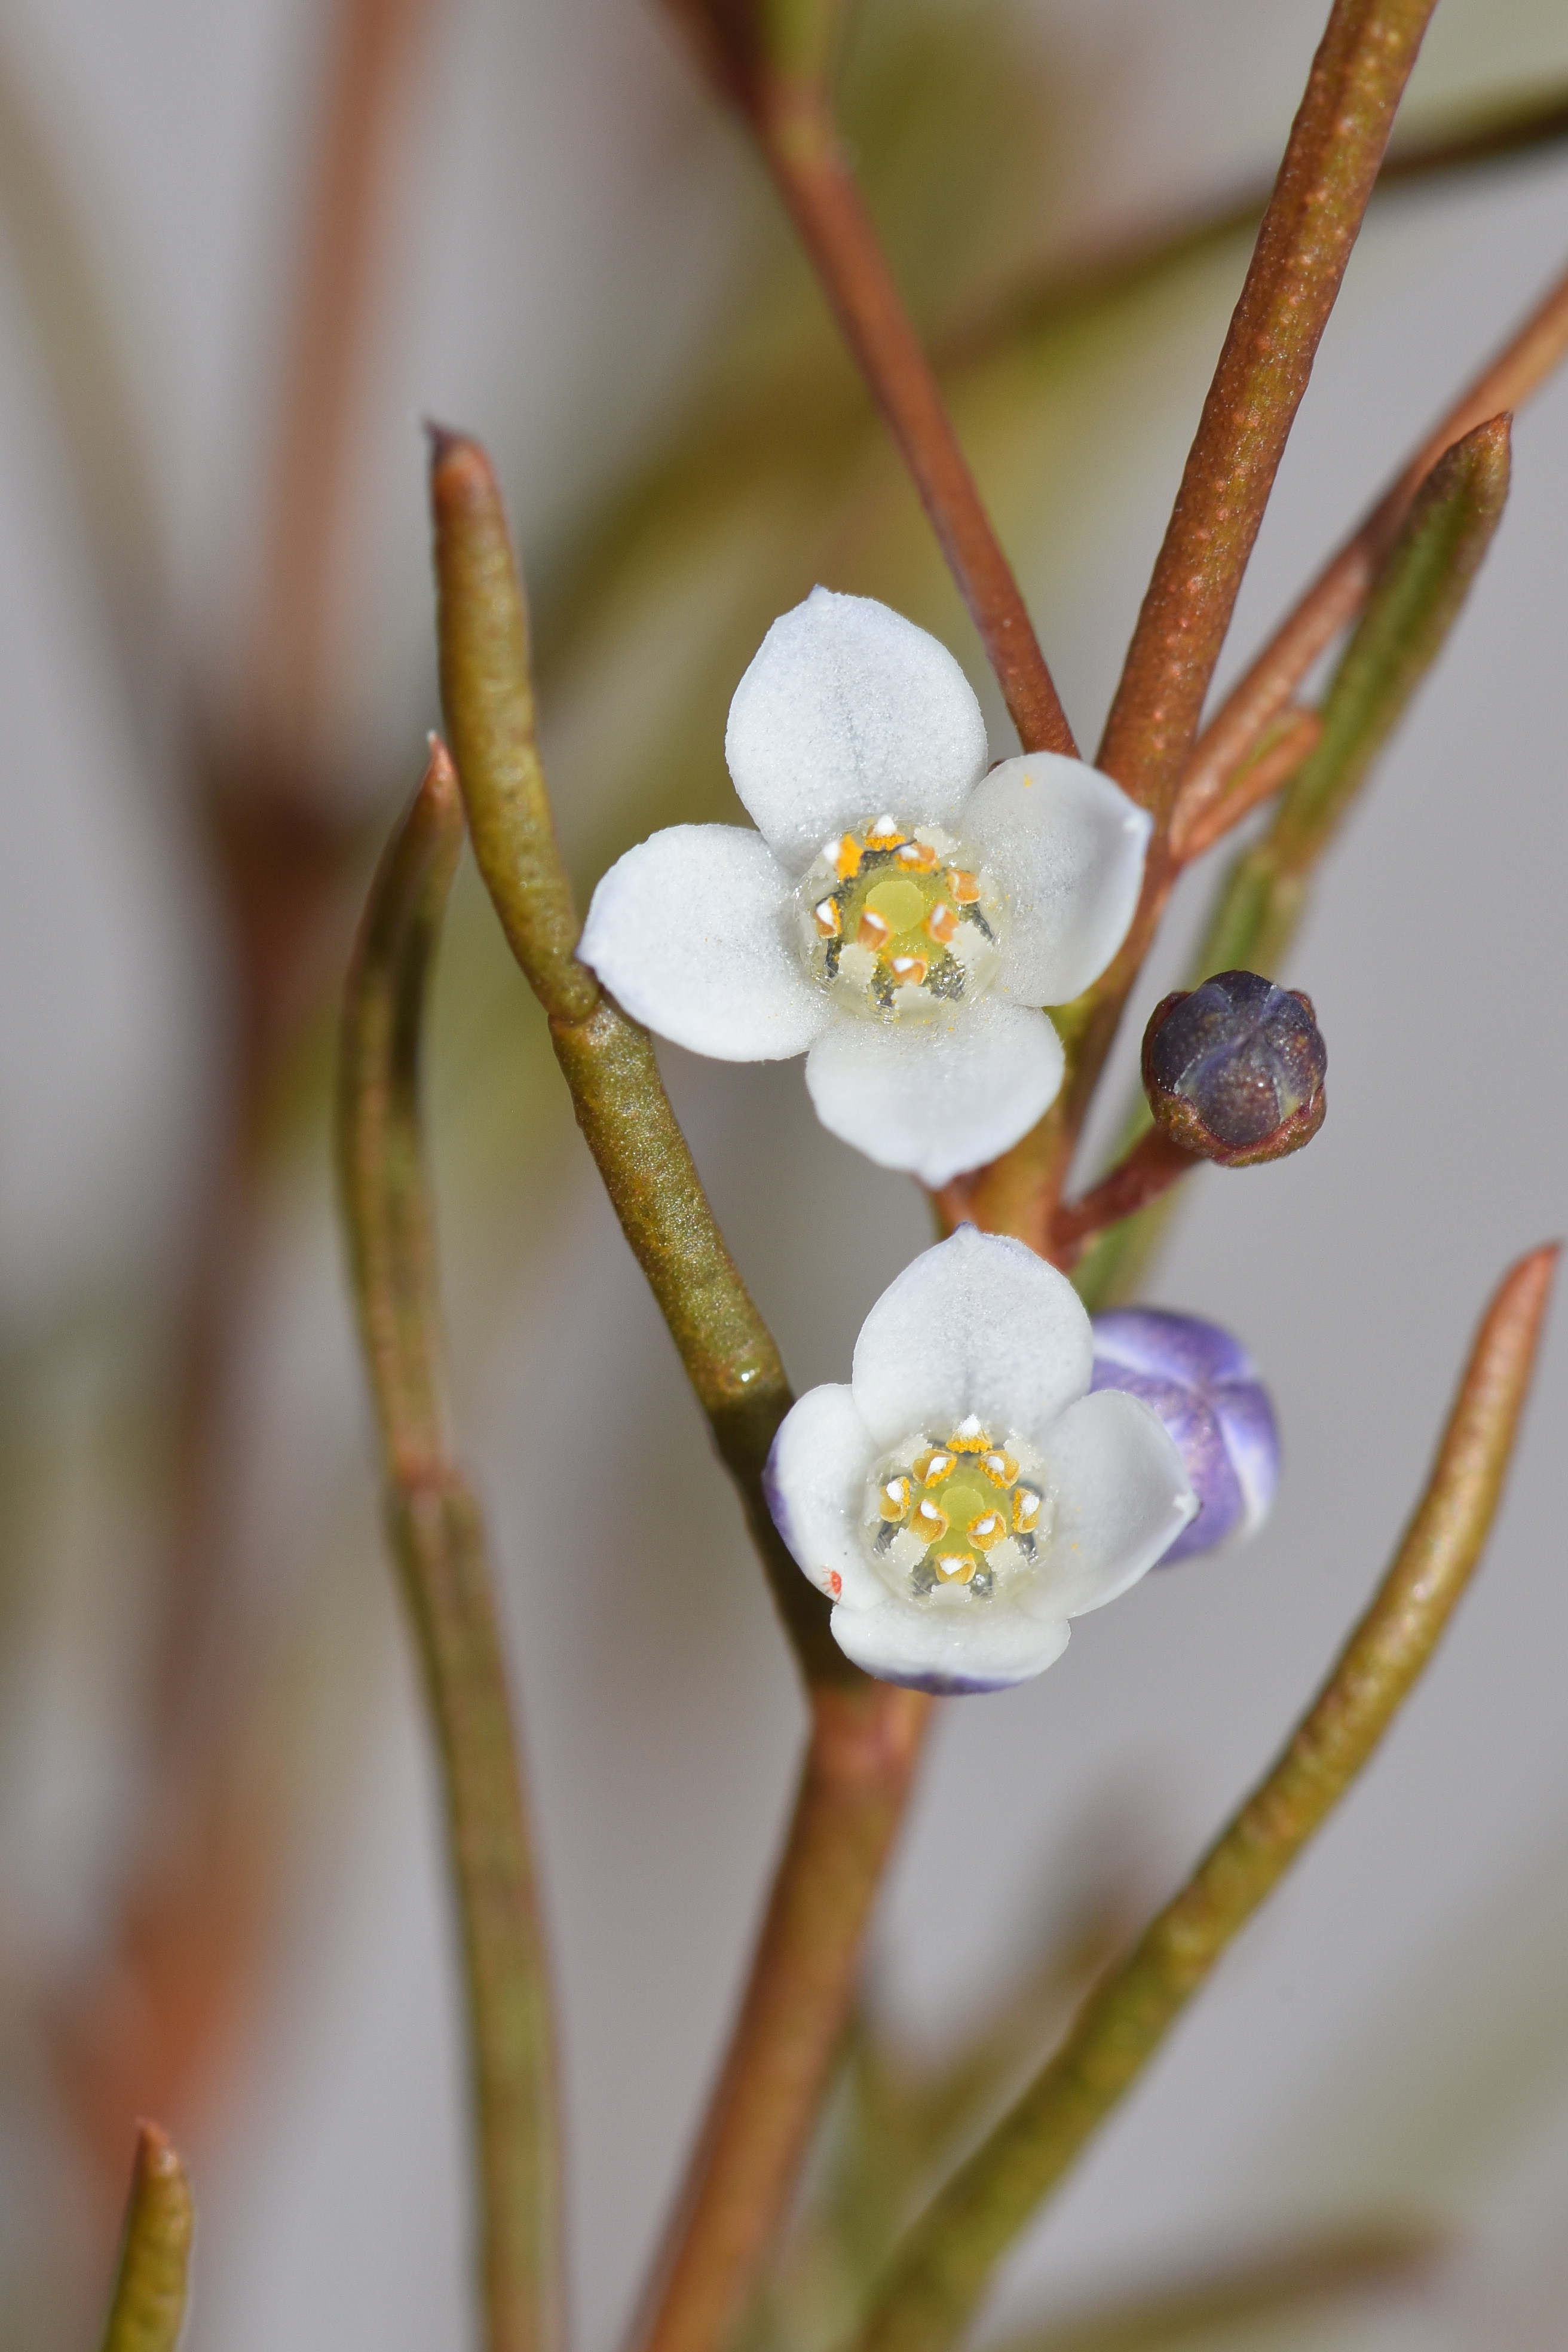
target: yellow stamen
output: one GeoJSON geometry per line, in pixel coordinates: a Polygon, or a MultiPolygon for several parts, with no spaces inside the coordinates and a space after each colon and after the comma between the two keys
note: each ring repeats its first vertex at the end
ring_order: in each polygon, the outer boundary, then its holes
{"type": "Polygon", "coordinates": [[[949,1444],[956,1452],[967,1454],[984,1454],[993,1451],[991,1441],[975,1416],[970,1415],[950,1437],[949,1444]]]}
{"type": "Polygon", "coordinates": [[[919,987],[923,986],[927,978],[929,967],[926,960],[919,956],[903,955],[891,958],[889,967],[893,976],[900,983],[919,987]]]}
{"type": "Polygon", "coordinates": [[[939,1483],[949,1475],[954,1465],[954,1456],[951,1452],[938,1448],[932,1448],[916,1460],[913,1465],[913,1475],[921,1485],[930,1486],[939,1483]]]}
{"type": "Polygon", "coordinates": [[[897,850],[895,862],[910,872],[927,873],[933,870],[937,862],[936,851],[931,845],[918,840],[911,840],[902,844],[897,850]]]}
{"type": "Polygon", "coordinates": [[[868,905],[861,913],[857,930],[857,944],[875,950],[884,947],[892,935],[891,927],[884,917],[868,905]]]}
{"type": "Polygon", "coordinates": [[[911,1491],[911,1482],[907,1475],[900,1474],[883,1483],[879,1495],[880,1517],[890,1522],[900,1522],[908,1515],[911,1491]]]}
{"type": "Polygon", "coordinates": [[[963,869],[950,867],[947,877],[948,885],[953,898],[962,906],[977,903],[980,896],[980,887],[977,876],[963,869]]]}
{"type": "Polygon", "coordinates": [[[1000,1511],[991,1510],[976,1517],[969,1521],[966,1532],[971,1542],[984,1551],[1003,1538],[1007,1531],[1005,1517],[1000,1511]]]}
{"type": "Polygon", "coordinates": [[[939,901],[931,909],[926,919],[925,928],[928,933],[936,943],[944,947],[951,943],[958,931],[958,919],[952,908],[943,902],[939,901]]]}
{"type": "Polygon", "coordinates": [[[1018,1465],[1016,1459],[1004,1451],[994,1451],[984,1455],[982,1465],[986,1475],[994,1485],[1005,1488],[1010,1486],[1017,1477],[1018,1465]]]}
{"type": "Polygon", "coordinates": [[[836,871],[838,880],[851,880],[858,874],[864,853],[861,844],[852,835],[847,835],[828,845],[825,854],[836,871]]]}
{"type": "Polygon", "coordinates": [[[914,1512],[913,1524],[915,1530],[924,1538],[928,1544],[937,1542],[947,1533],[950,1523],[947,1516],[929,1496],[922,1497],[914,1512]]]}
{"type": "Polygon", "coordinates": [[[1013,1521],[1015,1531],[1021,1533],[1031,1533],[1036,1528],[1040,1514],[1042,1497],[1037,1491],[1026,1486],[1019,1486],[1014,1496],[1013,1521]]]}
{"type": "Polygon", "coordinates": [[[889,814],[884,814],[868,828],[868,845],[882,849],[893,848],[901,844],[905,837],[901,832],[895,818],[889,814]]]}
{"type": "Polygon", "coordinates": [[[972,1553],[937,1554],[932,1563],[938,1577],[944,1582],[957,1581],[969,1583],[976,1572],[976,1562],[972,1553]]]}
{"type": "Polygon", "coordinates": [[[813,911],[814,919],[818,935],[824,938],[832,938],[840,935],[841,923],[838,907],[831,897],[817,903],[813,911]]]}

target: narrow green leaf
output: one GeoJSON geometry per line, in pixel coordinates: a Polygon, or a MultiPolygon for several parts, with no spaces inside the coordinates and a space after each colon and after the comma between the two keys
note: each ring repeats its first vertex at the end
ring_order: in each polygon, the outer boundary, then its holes
{"type": "Polygon", "coordinates": [[[792,1401],[777,1348],[733,1264],[666,1093],[647,1033],[623,1013],[574,956],[577,922],[536,747],[526,608],[498,487],[484,451],[473,441],[447,434],[436,437],[431,478],[442,683],[477,861],[515,957],[550,1019],[552,1038],[583,1131],[628,1243],[648,1282],[741,1498],[781,1617],[809,1682],[859,1679],[827,1633],[828,1605],[801,1574],[773,1528],[761,1478],[773,1435],[792,1401]]]}
{"type": "Polygon", "coordinates": [[[911,2230],[859,2340],[860,2352],[939,2352],[960,2334],[984,2299],[1000,2260],[1139,2074],[1221,1956],[1363,1769],[1431,1654],[1483,1551],[1520,1423],[1558,1253],[1544,1247],[1519,1262],[1503,1278],[1478,1332],[1427,1486],[1382,1585],[1318,1696],[1272,1769],[1216,1841],[1184,1889],[1152,1921],[1129,1957],[1089,1999],[1063,2045],[911,2230]]]}
{"type": "Polygon", "coordinates": [[[185,2309],[195,2212],[188,2182],[177,2153],[157,2124],[142,2121],[139,2134],[119,2265],[100,2352],[174,2352],[185,2309]]]}
{"type": "Polygon", "coordinates": [[[374,880],[345,992],[338,1087],[338,1164],[359,1323],[383,1449],[387,1528],[416,1639],[437,1743],[450,1865],[461,1931],[480,2209],[479,2257],[487,2352],[550,2352],[561,2336],[560,2200],[549,1984],[507,1677],[480,1514],[451,1455],[444,1387],[433,1222],[420,1123],[419,1058],[428,972],[462,837],[462,806],[452,762],[437,742],[425,779],[392,840],[374,880]]]}

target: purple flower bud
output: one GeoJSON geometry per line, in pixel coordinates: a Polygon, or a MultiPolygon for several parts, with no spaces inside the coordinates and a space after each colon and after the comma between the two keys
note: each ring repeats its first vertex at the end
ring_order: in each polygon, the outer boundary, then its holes
{"type": "Polygon", "coordinates": [[[1165,1566],[1256,1531],[1269,1511],[1279,1478],[1279,1444],[1272,1406],[1249,1356],[1236,1339],[1217,1326],[1187,1316],[1145,1308],[1113,1310],[1093,1318],[1094,1361],[1092,1389],[1121,1389],[1150,1404],[1175,1442],[1199,1500],[1199,1510],[1156,1564],[1165,1566]]]}
{"type": "Polygon", "coordinates": [[[1142,1053],[1143,1082],[1157,1127],[1187,1150],[1224,1165],[1242,1166],[1281,1157],[1307,1143],[1323,1121],[1326,1048],[1309,998],[1247,971],[1235,971],[1213,976],[1194,992],[1172,993],[1157,1006],[1145,1033],[1142,1053]]]}

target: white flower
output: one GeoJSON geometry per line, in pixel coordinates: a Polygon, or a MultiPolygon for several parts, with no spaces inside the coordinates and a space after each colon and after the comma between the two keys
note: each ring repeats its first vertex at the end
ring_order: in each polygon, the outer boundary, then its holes
{"type": "Polygon", "coordinates": [[[964,1227],[916,1259],[882,1295],[860,1329],[849,1386],[821,1386],[799,1399],[778,1430],[766,1471],[770,1510],[800,1567],[836,1603],[830,1625],[841,1650],[873,1676],[943,1694],[996,1689],[1037,1675],[1067,1648],[1070,1619],[1114,1599],[1144,1575],[1193,1517],[1198,1506],[1176,1444],[1147,1404],[1119,1390],[1089,1393],[1094,1359],[1090,1322],[1067,1278],[1016,1241],[964,1227]]]}
{"type": "Polygon", "coordinates": [[[818,589],[771,627],[731,702],[725,749],[736,791],[760,831],[719,825],[676,826],[623,856],[595,889],[579,953],[632,1015],[675,1043],[721,1060],[781,1059],[805,1052],[807,1089],[824,1124],[874,1160],[937,1185],[1010,1148],[1051,1104],[1062,1082],[1063,1049],[1042,1005],[1069,1002],[1101,973],[1122,942],[1137,904],[1151,821],[1110,780],[1077,760],[1037,752],[986,768],[984,715],[956,661],[934,638],[879,603],[818,589]]]}

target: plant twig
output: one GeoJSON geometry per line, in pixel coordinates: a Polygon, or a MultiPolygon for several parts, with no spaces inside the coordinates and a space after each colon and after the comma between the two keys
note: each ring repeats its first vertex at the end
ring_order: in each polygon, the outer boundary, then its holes
{"type": "Polygon", "coordinates": [[[338,1163],[361,1335],[381,1441],[387,1527],[415,1634],[437,1748],[451,1868],[462,1936],[480,2205],[479,2256],[487,2352],[551,2352],[560,2340],[562,2292],[555,2091],[548,1981],[506,1673],[479,1511],[451,1453],[441,1361],[433,1222],[419,1122],[419,1051],[428,970],[462,839],[462,805],[455,772],[443,746],[434,743],[428,769],[384,857],[373,887],[345,991],[338,1091],[338,1163]]]}
{"type": "Polygon", "coordinates": [[[434,435],[431,475],[442,692],[479,866],[515,956],[550,1020],[551,1036],[582,1128],[626,1236],[650,1286],[741,1497],[781,1616],[808,1681],[858,1679],[827,1633],[828,1605],[802,1575],[776,1534],[762,1490],[762,1473],[773,1433],[792,1401],[777,1349],[731,1258],[665,1091],[647,1033],[626,1016],[574,955],[579,925],[558,846],[536,742],[526,608],[497,484],[479,444],[442,431],[434,435]]]}
{"type": "Polygon", "coordinates": [[[1510,419],[1503,415],[1476,427],[1446,453],[1430,473],[1385,555],[1323,702],[1320,740],[1302,762],[1264,835],[1234,864],[1197,953],[1207,971],[1241,966],[1270,974],[1276,970],[1302,903],[1309,879],[1413,695],[1441,651],[1502,515],[1510,480],[1510,419]]]}
{"type": "Polygon", "coordinates": [[[1098,761],[1162,823],[1167,818],[1279,466],[1383,159],[1396,110],[1436,0],[1334,0],[1192,447],[1102,739],[1098,761]]]}
{"type": "Polygon", "coordinates": [[[1206,852],[1289,778],[1320,740],[1323,724],[1317,711],[1288,706],[1266,729],[1256,749],[1228,778],[1215,777],[1210,789],[1189,795],[1184,787],[1173,817],[1169,853],[1176,866],[1184,866],[1206,852]]]}
{"type": "Polygon", "coordinates": [[[1070,1264],[1085,1242],[1102,1230],[1135,1213],[1163,1194],[1202,1160],[1164,1135],[1151,1129],[1110,1171],[1078,1200],[1065,1203],[1057,1212],[1050,1231],[1050,1254],[1058,1264],[1070,1264]]]}
{"type": "Polygon", "coordinates": [[[811,1736],[786,1846],[774,1881],[741,2012],[656,2277],[657,2303],[642,2341],[647,2352],[718,2352],[737,2322],[787,2204],[851,2007],[866,1925],[906,1803],[932,1707],[922,1694],[867,1681],[857,1686],[824,1686],[814,1692],[811,1736]]]}
{"type": "Polygon", "coordinates": [[[185,2308],[195,2214],[190,2190],[180,2158],[162,2128],[145,2120],[140,2125],[119,2264],[101,2345],[101,2352],[175,2352],[185,2308]]]}
{"type": "Polygon", "coordinates": [[[1567,271],[1554,282],[1519,330],[1453,404],[1422,446],[1327,563],[1225,700],[1200,736],[1182,785],[1182,802],[1201,803],[1215,779],[1232,772],[1297,688],[1313,663],[1358,610],[1418,489],[1444,453],[1477,426],[1500,413],[1514,411],[1549,377],[1568,352],[1568,277],[1567,271]]]}
{"type": "Polygon", "coordinates": [[[930,362],[910,319],[841,145],[826,80],[831,8],[732,5],[732,0],[675,0],[676,11],[693,25],[710,71],[752,128],[850,350],[893,436],[980,636],[1025,750],[1075,753],[1076,744],[1017,583],[973,481],[930,362]]]}
{"type": "Polygon", "coordinates": [[[1274,1766],[1219,1837],[1184,1889],[1154,1919],[1125,1962],[1091,1996],[1060,2050],[912,2228],[858,2343],[860,2352],[936,2352],[952,2341],[980,2304],[1002,2256],[1088,2140],[1135,2080],[1226,1948],[1364,1767],[1433,1651],[1479,1560],[1498,1505],[1528,1390],[1558,1251],[1549,1245],[1522,1257],[1501,1280],[1475,1339],[1427,1486],[1383,1583],[1315,1700],[1274,1766]]]}
{"type": "Polygon", "coordinates": [[[791,1400],[778,1353],[730,1257],[663,1087],[650,1042],[572,955],[578,930],[536,747],[526,611],[494,475],[478,444],[447,433],[435,436],[432,480],[442,685],[479,865],[516,957],[543,1006],[580,1125],[626,1237],[647,1276],[740,1496],[811,1697],[812,1727],[795,1813],[716,2097],[665,2259],[659,2341],[689,2352],[712,2346],[742,2301],[791,2188],[847,2011],[868,1913],[905,1802],[928,1707],[917,1696],[873,1684],[846,1659],[828,1633],[828,1610],[784,1547],[768,1512],[761,1479],[772,1437],[791,1400]]]}

